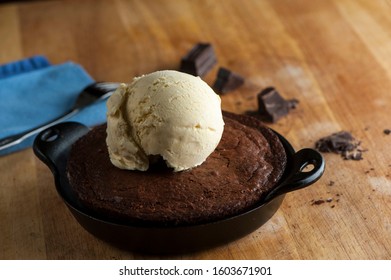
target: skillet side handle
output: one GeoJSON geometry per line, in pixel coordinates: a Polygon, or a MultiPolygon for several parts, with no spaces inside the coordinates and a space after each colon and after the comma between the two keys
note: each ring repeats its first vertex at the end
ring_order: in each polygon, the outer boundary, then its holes
{"type": "Polygon", "coordinates": [[[270,192],[267,194],[264,200],[268,201],[280,195],[300,189],[304,188],[312,184],[318,180],[322,175],[324,171],[325,167],[325,162],[321,154],[315,150],[308,148],[306,148],[299,151],[294,154],[293,159],[292,169],[290,173],[286,179],[280,184],[270,192]],[[308,171],[305,170],[306,167],[311,169],[308,171]]]}
{"type": "Polygon", "coordinates": [[[87,127],[79,123],[75,122],[65,122],[53,126],[46,129],[38,134],[35,139],[33,145],[33,150],[36,156],[42,161],[49,167],[53,174],[58,174],[58,168],[60,168],[65,164],[67,156],[71,147],[74,142],[89,131],[87,127]]]}

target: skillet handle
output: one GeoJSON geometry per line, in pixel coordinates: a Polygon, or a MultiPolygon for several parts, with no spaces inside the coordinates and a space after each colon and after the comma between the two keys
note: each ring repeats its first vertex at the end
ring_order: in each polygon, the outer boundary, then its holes
{"type": "Polygon", "coordinates": [[[51,170],[53,174],[57,175],[59,169],[63,169],[66,163],[67,157],[69,153],[71,147],[74,142],[89,131],[88,127],[76,122],[64,122],[53,126],[46,129],[38,134],[35,139],[33,145],[33,150],[36,156],[48,166],[51,170]]]}
{"type": "Polygon", "coordinates": [[[300,150],[293,155],[293,163],[291,167],[291,171],[287,178],[275,188],[270,192],[268,193],[264,199],[265,202],[271,200],[280,195],[300,189],[301,189],[310,185],[317,181],[322,175],[324,171],[325,167],[325,162],[321,154],[315,150],[307,148],[300,150]],[[305,167],[313,168],[308,171],[305,171],[305,167]]]}

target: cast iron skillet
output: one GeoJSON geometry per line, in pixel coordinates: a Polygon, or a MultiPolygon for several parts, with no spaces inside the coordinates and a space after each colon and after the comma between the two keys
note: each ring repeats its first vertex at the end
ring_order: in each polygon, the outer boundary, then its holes
{"type": "Polygon", "coordinates": [[[54,126],[42,132],[36,137],[33,147],[35,153],[50,169],[53,174],[57,191],[81,226],[95,236],[122,248],[142,253],[159,254],[169,254],[184,253],[201,250],[224,244],[244,236],[257,229],[272,217],[281,204],[286,193],[303,188],[317,181],[323,173],[325,166],[322,156],[316,151],[312,149],[303,149],[296,152],[285,138],[277,133],[285,148],[288,160],[286,169],[281,180],[269,194],[252,209],[244,213],[228,218],[214,222],[187,226],[159,227],[131,224],[118,223],[102,218],[80,205],[71,191],[66,173],[67,160],[71,146],[79,138],[90,130],[85,126],[74,122],[66,122],[54,126]],[[309,172],[302,169],[309,165],[313,167],[309,172]]]}

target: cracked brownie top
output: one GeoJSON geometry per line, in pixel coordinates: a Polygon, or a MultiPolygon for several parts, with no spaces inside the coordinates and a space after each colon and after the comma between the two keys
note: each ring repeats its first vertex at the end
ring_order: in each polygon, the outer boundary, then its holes
{"type": "Polygon", "coordinates": [[[106,136],[106,124],[94,128],[86,135],[77,141],[72,148],[68,164],[68,177],[73,190],[82,204],[99,215],[116,221],[160,225],[181,225],[203,223],[229,217],[245,211],[257,204],[265,193],[276,185],[284,171],[286,163],[286,156],[284,148],[275,133],[265,126],[257,119],[247,116],[224,112],[225,127],[221,141],[215,150],[203,164],[190,170],[179,172],[174,172],[166,166],[162,159],[158,159],[147,171],[132,171],[119,169],[110,163],[105,140],[106,136]]]}

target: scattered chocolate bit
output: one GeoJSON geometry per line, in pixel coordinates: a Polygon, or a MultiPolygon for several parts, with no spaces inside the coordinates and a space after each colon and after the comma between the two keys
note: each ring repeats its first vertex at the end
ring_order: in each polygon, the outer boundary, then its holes
{"type": "Polygon", "coordinates": [[[330,180],[328,184],[328,186],[332,186],[336,183],[334,181],[330,180]]]}
{"type": "Polygon", "coordinates": [[[384,129],[383,132],[385,135],[390,135],[391,133],[391,129],[384,129]]]}
{"type": "Polygon", "coordinates": [[[268,87],[261,91],[258,95],[258,112],[247,112],[250,114],[262,120],[262,121],[274,123],[282,117],[287,115],[291,109],[295,109],[299,102],[297,99],[285,100],[274,87],[268,87]]]}
{"type": "Polygon", "coordinates": [[[325,200],[321,199],[317,199],[319,200],[314,200],[311,205],[319,205],[325,203],[325,200]]]}
{"type": "Polygon", "coordinates": [[[226,68],[220,67],[217,74],[217,77],[214,83],[213,87],[217,92],[222,93],[226,93],[230,91],[234,90],[239,87],[244,83],[244,78],[240,75],[234,72],[233,72],[226,68]]]}
{"type": "Polygon", "coordinates": [[[297,105],[299,102],[299,100],[297,99],[288,99],[290,100],[286,100],[286,101],[288,105],[289,109],[296,109],[297,105]]]}
{"type": "Polygon", "coordinates": [[[370,172],[375,170],[375,168],[371,167],[373,168],[369,168],[371,169],[365,171],[364,173],[367,174],[371,173],[370,172]]]}
{"type": "Polygon", "coordinates": [[[363,159],[362,154],[362,150],[355,150],[353,151],[346,151],[340,155],[346,160],[361,160],[363,159]]]}
{"type": "MultiPolygon", "coordinates": [[[[321,205],[321,204],[334,202],[338,203],[340,199],[338,197],[335,201],[334,198],[330,197],[326,199],[319,198],[321,199],[313,200],[315,199],[311,200],[311,205],[321,205]]],[[[332,208],[336,207],[335,206],[335,203],[333,203],[331,207],[332,208]]],[[[339,194],[336,194],[336,196],[339,196],[339,194]]]]}
{"type": "Polygon", "coordinates": [[[213,67],[217,63],[217,59],[212,45],[208,43],[198,43],[193,47],[189,53],[184,56],[181,60],[180,71],[196,76],[200,76],[201,77],[208,73],[213,67]]]}
{"type": "Polygon", "coordinates": [[[341,131],[320,139],[315,143],[315,147],[318,151],[323,152],[331,152],[339,154],[346,160],[363,160],[362,152],[366,151],[360,148],[360,141],[357,141],[349,132],[341,131]]]}

